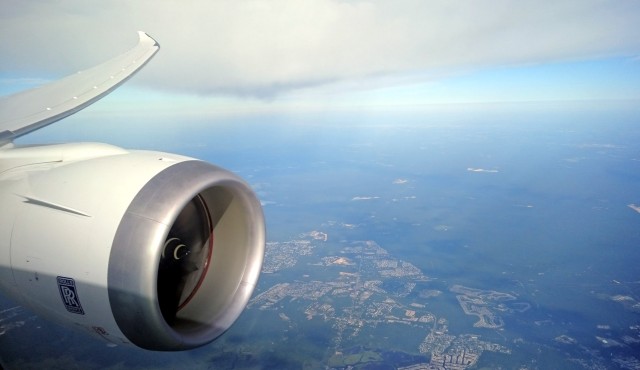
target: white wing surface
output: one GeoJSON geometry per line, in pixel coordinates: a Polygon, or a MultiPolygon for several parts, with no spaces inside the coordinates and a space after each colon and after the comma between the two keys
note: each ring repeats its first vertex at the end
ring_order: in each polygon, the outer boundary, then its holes
{"type": "Polygon", "coordinates": [[[94,67],[37,88],[0,98],[0,147],[18,137],[43,127],[77,112],[88,106],[106,95],[123,83],[148,62],[153,55],[159,50],[159,44],[144,32],[139,32],[139,43],[132,49],[114,58],[94,67]]]}

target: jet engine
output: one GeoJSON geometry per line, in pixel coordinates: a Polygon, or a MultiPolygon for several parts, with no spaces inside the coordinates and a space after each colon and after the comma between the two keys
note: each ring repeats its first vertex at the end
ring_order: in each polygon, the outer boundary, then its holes
{"type": "Polygon", "coordinates": [[[78,143],[7,149],[1,156],[0,179],[0,288],[37,313],[84,330],[116,344],[130,344],[147,349],[167,351],[193,348],[210,342],[227,330],[244,309],[257,283],[263,260],[265,240],[265,225],[260,202],[247,184],[237,176],[219,167],[195,159],[166,153],[127,150],[104,144],[78,143]]]}

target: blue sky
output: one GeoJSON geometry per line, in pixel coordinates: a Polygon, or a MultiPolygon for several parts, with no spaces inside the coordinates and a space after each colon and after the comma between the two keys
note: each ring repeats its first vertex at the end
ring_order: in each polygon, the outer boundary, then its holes
{"type": "Polygon", "coordinates": [[[133,80],[92,109],[155,112],[159,114],[188,111],[192,114],[231,114],[253,112],[359,109],[415,109],[432,105],[463,103],[618,100],[640,100],[640,5],[637,1],[561,0],[542,5],[535,1],[495,0],[489,6],[481,1],[435,1],[399,0],[394,2],[330,0],[218,1],[152,2],[105,2],[98,6],[77,0],[50,2],[1,0],[0,43],[4,55],[0,64],[0,93],[6,94],[87,68],[127,49],[135,43],[137,29],[144,29],[161,43],[160,53],[133,80]]]}

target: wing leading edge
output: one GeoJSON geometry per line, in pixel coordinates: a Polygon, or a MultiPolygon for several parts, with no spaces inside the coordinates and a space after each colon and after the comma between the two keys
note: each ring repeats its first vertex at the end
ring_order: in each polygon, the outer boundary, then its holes
{"type": "Polygon", "coordinates": [[[8,143],[18,137],[48,125],[79,111],[105,96],[123,83],[147,63],[159,49],[159,44],[144,32],[139,32],[139,42],[135,47],[124,53],[99,65],[37,88],[0,98],[0,146],[8,143]]]}

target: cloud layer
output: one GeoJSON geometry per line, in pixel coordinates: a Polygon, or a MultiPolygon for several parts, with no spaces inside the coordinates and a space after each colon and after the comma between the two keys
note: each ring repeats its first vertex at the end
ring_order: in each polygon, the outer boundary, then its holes
{"type": "Polygon", "coordinates": [[[640,55],[638,28],[640,21],[640,5],[637,1],[561,0],[546,2],[523,0],[462,1],[432,0],[357,1],[353,0],[298,0],[244,1],[234,0],[204,1],[152,0],[87,2],[82,0],[30,1],[0,0],[0,48],[4,51],[0,63],[0,72],[59,75],[91,66],[135,43],[137,29],[146,31],[161,42],[162,51],[135,81],[155,87],[200,94],[227,93],[269,96],[290,89],[342,81],[413,74],[437,74],[501,65],[539,63],[620,55],[640,55]]]}

